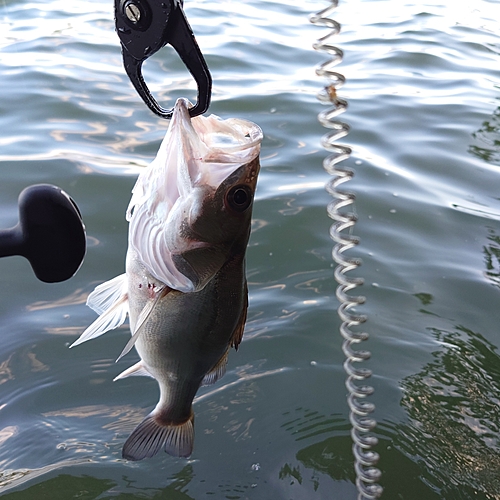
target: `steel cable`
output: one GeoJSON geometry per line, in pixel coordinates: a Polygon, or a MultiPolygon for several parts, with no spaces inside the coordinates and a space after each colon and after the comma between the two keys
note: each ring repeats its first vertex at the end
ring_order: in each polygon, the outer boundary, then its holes
{"type": "Polygon", "coordinates": [[[340,31],[340,25],[330,17],[338,4],[338,0],[331,0],[331,5],[309,18],[313,24],[329,28],[330,32],[318,40],[313,46],[316,50],[327,53],[331,58],[316,69],[317,76],[326,78],[327,84],[318,94],[318,100],[330,107],[318,115],[319,122],[330,131],[322,137],[321,144],[331,154],[324,159],[323,166],[332,177],[327,184],[326,188],[333,198],[327,208],[328,215],[335,221],[330,230],[330,235],[335,244],[332,252],[332,256],[337,265],[334,275],[338,284],[336,295],[340,303],[338,313],[341,320],[340,332],[343,339],[342,349],[345,356],[344,369],[347,375],[346,386],[348,392],[347,401],[350,412],[351,433],[358,495],[358,500],[371,500],[380,498],[383,488],[377,484],[382,474],[375,466],[379,459],[379,455],[370,449],[377,444],[377,438],[371,434],[376,425],[376,420],[369,415],[375,410],[374,404],[365,400],[375,392],[372,386],[360,384],[372,375],[371,370],[355,365],[370,358],[370,352],[366,350],[355,350],[354,346],[368,339],[369,334],[351,329],[366,322],[366,316],[355,312],[355,307],[364,303],[366,297],[348,294],[362,284],[364,279],[347,274],[361,266],[361,259],[344,255],[359,243],[359,238],[351,234],[357,219],[356,213],[344,210],[355,203],[354,193],[338,189],[340,185],[352,179],[354,171],[345,167],[341,168],[338,164],[350,156],[352,148],[335,142],[348,134],[349,126],[336,118],[347,109],[347,101],[338,97],[337,91],[345,82],[344,77],[333,69],[343,59],[343,52],[333,45],[333,40],[340,31]]]}

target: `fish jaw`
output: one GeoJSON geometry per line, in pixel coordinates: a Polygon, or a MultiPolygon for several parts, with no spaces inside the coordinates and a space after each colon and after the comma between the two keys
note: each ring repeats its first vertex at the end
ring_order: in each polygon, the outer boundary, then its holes
{"type": "MultiPolygon", "coordinates": [[[[130,223],[129,234],[129,246],[135,250],[151,274],[171,288],[185,293],[201,289],[220,267],[228,248],[223,248],[220,236],[221,230],[215,225],[211,234],[202,236],[192,226],[205,216],[205,208],[210,206],[210,201],[218,197],[220,187],[237,171],[258,159],[263,134],[258,126],[245,120],[236,119],[222,120],[215,116],[190,118],[189,113],[189,101],[180,98],[176,103],[170,126],[154,161],[141,173],[133,190],[133,195],[127,211],[127,219],[130,223]],[[186,276],[177,264],[185,253],[203,250],[214,257],[210,266],[202,271],[200,276],[186,276]]],[[[253,184],[251,196],[256,188],[253,184]]]]}

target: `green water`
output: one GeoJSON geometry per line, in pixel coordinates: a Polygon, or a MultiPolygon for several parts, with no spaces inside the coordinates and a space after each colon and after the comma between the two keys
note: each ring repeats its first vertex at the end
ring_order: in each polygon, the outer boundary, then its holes
{"type": "MultiPolygon", "coordinates": [[[[74,349],[67,348],[96,317],[84,301],[96,285],[123,272],[127,238],[125,211],[137,173],[153,159],[166,129],[166,122],[153,116],[136,95],[123,70],[111,1],[40,1],[4,0],[0,5],[0,208],[0,228],[17,222],[17,196],[26,185],[44,182],[58,184],[76,200],[84,217],[88,238],[88,253],[79,274],[65,283],[49,285],[38,282],[22,258],[1,259],[0,330],[0,491],[6,500],[65,499],[356,499],[340,335],[326,206],[330,199],[323,187],[329,178],[322,168],[321,128],[316,117],[322,109],[315,96],[324,83],[313,71],[326,57],[310,47],[326,30],[309,25],[308,16],[329,2],[241,1],[186,0],[185,9],[214,78],[212,112],[223,117],[242,117],[259,123],[265,135],[251,241],[247,253],[250,306],[246,334],[238,353],[232,351],[226,376],[214,386],[201,389],[195,404],[196,447],[190,461],[163,455],[136,464],[121,459],[121,446],[131,431],[158,401],[157,382],[137,376],[113,383],[111,379],[137,360],[135,352],[114,364],[129,335],[126,326],[74,349]]],[[[341,3],[334,17],[343,25],[336,44],[344,50],[344,62],[337,68],[348,79],[340,94],[350,103],[344,116],[352,131],[343,141],[353,147],[353,155],[344,163],[357,171],[348,188],[356,193],[357,234],[362,243],[350,253],[364,259],[356,274],[365,278],[363,313],[367,313],[372,376],[384,499],[500,499],[500,371],[498,317],[500,298],[500,52],[498,2],[482,0],[466,6],[450,1],[420,3],[359,0],[341,3]]],[[[145,65],[146,79],[166,107],[182,96],[195,99],[195,86],[174,52],[166,48],[145,65]]]]}

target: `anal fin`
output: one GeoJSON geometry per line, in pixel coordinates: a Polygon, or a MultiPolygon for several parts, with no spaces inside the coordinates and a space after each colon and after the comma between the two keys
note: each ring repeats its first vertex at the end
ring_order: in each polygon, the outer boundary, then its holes
{"type": "Polygon", "coordinates": [[[162,422],[159,412],[153,411],[139,424],[126,441],[123,447],[122,454],[123,458],[134,461],[140,460],[154,456],[163,448],[165,452],[173,456],[180,457],[189,457],[192,452],[194,440],[194,414],[192,413],[188,420],[179,424],[162,422]]]}

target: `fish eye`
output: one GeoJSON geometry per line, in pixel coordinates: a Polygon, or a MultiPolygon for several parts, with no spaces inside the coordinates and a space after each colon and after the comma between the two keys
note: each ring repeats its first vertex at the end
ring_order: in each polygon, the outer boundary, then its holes
{"type": "Polygon", "coordinates": [[[250,205],[252,201],[252,193],[249,187],[245,185],[238,185],[233,187],[227,192],[226,199],[226,204],[235,211],[240,213],[245,211],[250,205]]]}

